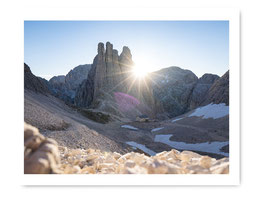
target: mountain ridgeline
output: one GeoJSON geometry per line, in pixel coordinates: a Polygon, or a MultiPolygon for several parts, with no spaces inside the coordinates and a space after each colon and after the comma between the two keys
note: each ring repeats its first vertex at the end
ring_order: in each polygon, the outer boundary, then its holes
{"type": "Polygon", "coordinates": [[[158,71],[151,73],[143,79],[139,79],[134,76],[132,71],[134,66],[130,49],[124,46],[120,56],[117,50],[113,49],[113,45],[108,41],[105,48],[103,43],[98,43],[98,52],[94,59],[92,64],[80,65],[73,69],[65,76],[57,76],[50,79],[49,82],[32,74],[28,66],[24,63],[25,79],[25,88],[37,92],[54,95],[69,104],[73,104],[78,107],[93,109],[126,118],[133,119],[140,115],[147,115],[151,118],[163,119],[170,118],[183,114],[198,107],[211,103],[224,103],[229,106],[229,70],[221,77],[214,74],[205,74],[199,78],[191,71],[174,66],[162,69],[158,71]]]}
{"type": "Polygon", "coordinates": [[[52,77],[49,81],[49,82],[51,86],[51,92],[56,96],[64,101],[68,103],[74,103],[74,99],[76,95],[76,92],[83,80],[87,79],[88,75],[88,71],[89,72],[91,68],[91,64],[87,64],[83,65],[80,65],[76,67],[72,70],[65,76],[64,75],[56,76],[52,77]]]}

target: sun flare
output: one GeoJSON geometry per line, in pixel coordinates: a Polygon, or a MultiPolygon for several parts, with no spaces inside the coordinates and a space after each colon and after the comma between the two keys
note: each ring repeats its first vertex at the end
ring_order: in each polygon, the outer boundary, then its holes
{"type": "Polygon", "coordinates": [[[150,71],[149,71],[147,66],[143,65],[144,66],[140,65],[135,65],[133,69],[134,76],[138,78],[143,78],[147,76],[150,71]]]}

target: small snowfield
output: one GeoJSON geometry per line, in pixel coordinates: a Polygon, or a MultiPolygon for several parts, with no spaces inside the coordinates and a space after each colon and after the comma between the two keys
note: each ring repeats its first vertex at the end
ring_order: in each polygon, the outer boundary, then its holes
{"type": "Polygon", "coordinates": [[[164,129],[164,127],[161,127],[153,129],[152,128],[151,132],[154,132],[164,129]]]}
{"type": "Polygon", "coordinates": [[[129,141],[131,142],[127,142],[125,143],[133,147],[137,148],[150,155],[151,156],[153,156],[157,153],[148,148],[144,145],[137,143],[133,141],[129,141]]]}
{"type": "Polygon", "coordinates": [[[189,117],[195,116],[199,117],[204,116],[201,118],[206,119],[211,118],[216,119],[224,117],[228,115],[229,115],[229,106],[225,106],[227,105],[224,103],[218,104],[214,104],[212,103],[205,106],[197,108],[193,113],[188,116],[189,117]]]}
{"type": "Polygon", "coordinates": [[[156,142],[160,142],[168,145],[178,150],[193,150],[197,151],[206,152],[224,155],[224,156],[228,156],[230,154],[220,151],[220,149],[224,146],[229,144],[229,142],[228,141],[222,142],[214,142],[208,143],[210,142],[198,143],[192,144],[183,142],[171,141],[170,139],[172,136],[172,134],[167,134],[169,135],[156,135],[154,141],[156,142]]]}
{"type": "Polygon", "coordinates": [[[138,129],[139,131],[139,129],[130,125],[123,125],[120,127],[124,128],[137,131],[138,129]]]}
{"type": "Polygon", "coordinates": [[[184,119],[182,118],[178,118],[171,121],[173,123],[179,120],[184,119]]]}

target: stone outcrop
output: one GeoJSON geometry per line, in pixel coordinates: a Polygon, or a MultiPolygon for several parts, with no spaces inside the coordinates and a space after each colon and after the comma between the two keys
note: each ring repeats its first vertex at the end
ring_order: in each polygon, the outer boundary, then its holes
{"type": "Polygon", "coordinates": [[[87,79],[88,74],[91,68],[91,64],[87,64],[83,65],[80,65],[71,70],[65,77],[64,75],[56,76],[52,77],[49,81],[52,93],[57,97],[68,103],[74,103],[74,97],[75,99],[77,89],[84,80],[87,79]]]}
{"type": "Polygon", "coordinates": [[[207,103],[219,103],[229,101],[229,96],[225,93],[230,90],[223,89],[224,85],[227,80],[219,78],[219,76],[211,74],[205,74],[199,79],[191,70],[185,70],[175,66],[163,69],[152,73],[145,79],[138,79],[133,75],[134,63],[132,59],[132,55],[128,47],[124,47],[122,52],[119,56],[117,50],[113,49],[113,45],[108,41],[105,48],[103,43],[98,43],[98,53],[94,59],[89,73],[87,79],[82,82],[77,90],[74,102],[77,106],[81,107],[92,108],[111,113],[124,117],[133,118],[139,115],[145,114],[152,118],[165,119],[168,117],[174,117],[185,113],[207,103]]]}
{"type": "Polygon", "coordinates": [[[178,67],[174,67],[165,68],[155,72],[151,74],[153,85],[153,92],[155,97],[158,101],[162,103],[163,108],[165,112],[167,112],[169,117],[173,117],[184,113],[188,111],[190,107],[190,103],[193,90],[196,85],[198,81],[197,77],[194,73],[189,70],[185,70],[178,67]]]}
{"type": "Polygon", "coordinates": [[[141,83],[138,81],[144,81],[135,78],[132,72],[134,65],[129,47],[124,47],[122,52],[119,56],[117,50],[113,49],[113,45],[107,41],[105,50],[103,42],[98,44],[98,52],[93,62],[92,67],[88,75],[88,78],[80,85],[75,98],[75,102],[76,106],[95,108],[99,110],[109,112],[121,116],[130,117],[134,118],[138,115],[144,113],[150,116],[154,115],[153,108],[156,104],[148,79],[141,83]]]}
{"type": "Polygon", "coordinates": [[[199,77],[198,81],[193,90],[190,103],[190,108],[191,110],[196,108],[202,104],[205,99],[208,92],[211,87],[216,80],[220,78],[219,77],[218,75],[210,74],[205,74],[200,78],[199,77]]]}
{"type": "Polygon", "coordinates": [[[131,152],[123,155],[116,152],[112,153],[110,152],[106,153],[99,150],[87,149],[89,150],[75,149],[69,149],[65,147],[60,147],[60,153],[62,164],[60,168],[64,174],[70,174],[74,173],[79,174],[229,174],[229,158],[224,158],[219,160],[206,156],[202,156],[196,153],[189,151],[180,152],[174,149],[170,151],[164,151],[155,155],[150,157],[140,153],[131,152]]]}
{"type": "Polygon", "coordinates": [[[39,133],[38,129],[28,124],[24,123],[24,173],[27,174],[45,174],[60,173],[59,167],[60,165],[60,158],[58,149],[56,141],[52,139],[46,138],[42,135],[39,133]]]}
{"type": "Polygon", "coordinates": [[[43,80],[37,77],[31,72],[30,67],[26,64],[24,62],[24,89],[27,89],[37,93],[40,93],[45,94],[45,95],[50,93],[49,89],[43,80]]]}
{"type": "Polygon", "coordinates": [[[203,103],[201,104],[204,105],[211,103],[219,104],[220,103],[224,103],[227,105],[229,105],[229,69],[224,75],[215,81],[209,90],[203,103]]]}

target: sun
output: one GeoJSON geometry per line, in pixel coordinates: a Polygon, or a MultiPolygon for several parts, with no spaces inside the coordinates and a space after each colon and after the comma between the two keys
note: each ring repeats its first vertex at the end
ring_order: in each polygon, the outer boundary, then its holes
{"type": "Polygon", "coordinates": [[[149,71],[147,66],[143,65],[136,65],[138,64],[134,65],[133,69],[133,73],[136,78],[144,78],[148,75],[149,71]]]}

